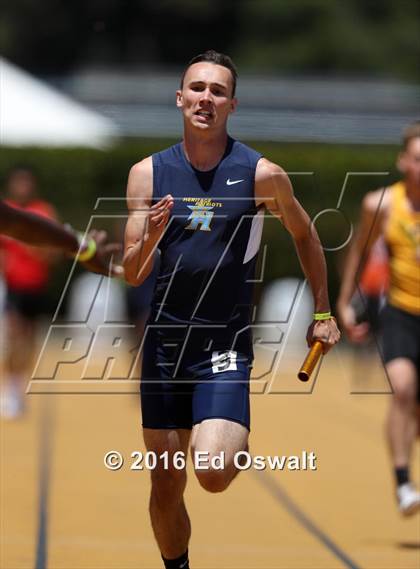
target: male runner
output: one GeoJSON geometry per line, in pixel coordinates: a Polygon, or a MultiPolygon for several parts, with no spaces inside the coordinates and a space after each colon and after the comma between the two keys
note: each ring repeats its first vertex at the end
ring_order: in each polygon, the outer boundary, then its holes
{"type": "Polygon", "coordinates": [[[420,121],[408,127],[404,133],[403,148],[398,157],[397,165],[403,176],[402,180],[387,188],[368,193],[363,200],[360,225],[348,257],[337,308],[342,324],[350,339],[358,337],[361,324],[357,324],[355,313],[349,301],[355,289],[358,270],[378,237],[382,235],[386,241],[389,253],[390,281],[387,302],[382,314],[383,355],[393,392],[387,422],[386,432],[396,479],[399,509],[403,515],[411,515],[420,509],[420,495],[410,482],[409,462],[418,427],[419,397],[420,359],[420,121]]]}
{"type": "Polygon", "coordinates": [[[312,324],[308,331],[309,345],[316,338],[323,340],[326,351],[338,341],[340,335],[334,319],[330,317],[325,260],[321,245],[307,215],[294,197],[288,177],[283,170],[250,148],[230,138],[227,133],[227,120],[238,104],[235,97],[236,71],[230,58],[213,50],[192,59],[182,77],[175,103],[183,115],[184,135],[181,143],[141,161],[131,169],[127,189],[129,217],[126,229],[124,264],[126,280],[133,285],[142,283],[152,269],[154,249],[160,249],[161,264],[144,344],[141,391],[144,441],[148,450],[159,454],[169,451],[169,469],[161,461],[151,474],[152,484],[150,507],[151,522],[166,568],[187,569],[190,523],[183,497],[186,481],[186,470],[174,467],[174,455],[177,451],[186,454],[190,442],[192,453],[206,452],[210,462],[217,453],[225,452],[225,469],[195,469],[200,485],[210,492],[221,492],[227,488],[237,473],[233,461],[235,453],[247,449],[250,424],[249,409],[249,375],[253,356],[251,330],[252,282],[261,233],[264,208],[268,208],[290,232],[313,293],[315,311],[321,320],[312,324]],[[146,219],[150,205],[165,195],[169,196],[166,209],[155,222],[146,219]]]}

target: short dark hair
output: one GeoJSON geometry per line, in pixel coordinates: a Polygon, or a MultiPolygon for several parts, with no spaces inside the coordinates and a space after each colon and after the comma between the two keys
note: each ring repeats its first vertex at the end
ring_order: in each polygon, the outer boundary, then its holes
{"type": "Polygon", "coordinates": [[[232,97],[235,97],[237,78],[238,74],[235,65],[230,57],[222,53],[217,52],[214,50],[207,50],[207,51],[192,58],[187,65],[182,74],[180,84],[180,88],[182,89],[186,73],[190,66],[196,63],[203,62],[207,62],[223,66],[230,70],[232,77],[233,82],[232,97]]]}
{"type": "Polygon", "coordinates": [[[406,127],[403,132],[403,149],[406,150],[411,140],[418,137],[420,138],[420,121],[415,121],[415,122],[406,127]]]}

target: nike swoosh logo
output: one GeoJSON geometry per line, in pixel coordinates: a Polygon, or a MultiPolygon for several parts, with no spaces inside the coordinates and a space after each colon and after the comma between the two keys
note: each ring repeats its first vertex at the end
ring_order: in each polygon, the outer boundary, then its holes
{"type": "Polygon", "coordinates": [[[183,569],[188,563],[188,561],[184,562],[180,567],[180,569],[183,569]]]}
{"type": "Polygon", "coordinates": [[[227,185],[230,186],[236,184],[237,184],[244,181],[243,179],[239,180],[236,180],[232,181],[228,178],[226,182],[227,185]]]}

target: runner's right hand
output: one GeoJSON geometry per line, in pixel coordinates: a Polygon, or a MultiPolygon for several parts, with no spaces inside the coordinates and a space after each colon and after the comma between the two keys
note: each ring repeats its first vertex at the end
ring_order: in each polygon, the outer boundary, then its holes
{"type": "Polygon", "coordinates": [[[174,199],[169,193],[150,208],[149,227],[149,231],[153,231],[155,229],[161,230],[167,225],[174,203],[174,199]]]}

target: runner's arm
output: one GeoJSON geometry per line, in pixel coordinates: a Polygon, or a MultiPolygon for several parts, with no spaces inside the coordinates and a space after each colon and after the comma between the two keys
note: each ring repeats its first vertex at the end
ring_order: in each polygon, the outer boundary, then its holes
{"type": "MultiPolygon", "coordinates": [[[[257,165],[256,178],[256,193],[257,205],[264,205],[270,212],[282,222],[292,237],[302,269],[310,285],[314,301],[314,313],[330,313],[330,304],[328,295],[327,272],[325,257],[317,232],[308,215],[295,197],[290,181],[286,173],[277,165],[262,158],[257,165]]],[[[307,339],[310,346],[315,339],[322,339],[325,352],[340,339],[340,333],[333,318],[313,323],[308,330],[307,339]]]]}
{"type": "Polygon", "coordinates": [[[348,256],[346,260],[343,275],[339,296],[337,303],[337,311],[340,319],[350,339],[356,339],[357,333],[356,314],[350,303],[356,288],[357,276],[362,269],[364,264],[368,257],[372,247],[382,232],[384,214],[384,210],[381,206],[383,197],[383,190],[376,190],[378,191],[367,193],[363,200],[361,209],[360,222],[352,242],[348,256]]]}
{"type": "Polygon", "coordinates": [[[381,233],[383,212],[379,209],[382,197],[382,189],[378,192],[371,192],[366,195],[363,200],[361,210],[360,222],[355,234],[345,265],[338,303],[347,304],[349,303],[355,291],[357,274],[362,268],[369,255],[371,249],[381,233]]]}
{"type": "Polygon", "coordinates": [[[289,178],[281,167],[262,158],[257,166],[256,181],[256,196],[259,203],[263,203],[270,212],[281,221],[292,236],[302,269],[310,284],[314,299],[314,312],[330,312],[330,305],[328,296],[327,275],[325,256],[317,233],[308,215],[295,197],[289,178]]]}
{"type": "Polygon", "coordinates": [[[173,200],[172,196],[166,196],[152,207],[153,185],[153,171],[152,158],[148,157],[131,168],[127,186],[127,205],[129,213],[125,231],[125,239],[123,263],[126,281],[133,286],[137,286],[143,283],[152,270],[154,261],[154,253],[163,234],[173,205],[173,200]]]}
{"type": "Polygon", "coordinates": [[[0,232],[8,236],[32,245],[54,247],[69,253],[77,253],[79,247],[79,243],[75,234],[58,223],[45,217],[13,208],[0,200],[0,232]]]}
{"type": "MultiPolygon", "coordinates": [[[[71,229],[63,226],[57,222],[30,212],[21,211],[6,204],[0,200],[0,232],[8,236],[32,245],[43,247],[52,247],[61,250],[75,257],[81,247],[81,241],[78,237],[78,234],[71,229]]],[[[122,276],[122,267],[113,264],[109,265],[108,259],[110,255],[120,249],[119,244],[107,242],[106,231],[90,231],[87,239],[94,242],[94,254],[81,264],[88,270],[108,276],[122,276]]]]}

